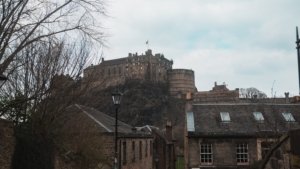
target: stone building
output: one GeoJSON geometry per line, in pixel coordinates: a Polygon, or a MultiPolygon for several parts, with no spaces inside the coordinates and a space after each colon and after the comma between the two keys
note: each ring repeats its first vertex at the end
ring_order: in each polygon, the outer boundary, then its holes
{"type": "Polygon", "coordinates": [[[102,62],[98,65],[94,65],[87,67],[84,71],[84,78],[85,82],[92,84],[92,86],[100,86],[104,87],[113,86],[124,83],[127,80],[140,80],[144,81],[149,80],[149,81],[167,83],[167,71],[172,69],[173,61],[167,59],[161,54],[157,54],[153,55],[150,49],[145,52],[146,53],[141,55],[129,53],[127,57],[111,60],[107,60],[102,59],[102,62]]]}
{"type": "Polygon", "coordinates": [[[2,119],[0,119],[0,169],[10,169],[11,167],[11,163],[14,151],[15,145],[15,139],[14,134],[13,123],[10,121],[2,119]]]}
{"type": "Polygon", "coordinates": [[[250,168],[256,166],[257,162],[263,159],[272,145],[278,141],[280,137],[292,129],[296,129],[300,128],[299,122],[300,120],[300,104],[287,101],[287,99],[272,100],[264,99],[243,99],[232,102],[199,102],[190,100],[186,106],[186,113],[185,146],[184,148],[186,169],[207,168],[250,168]]]}
{"type": "Polygon", "coordinates": [[[136,127],[137,130],[142,131],[146,131],[152,134],[154,140],[153,141],[153,165],[155,169],[175,169],[176,158],[175,145],[176,140],[173,139],[173,135],[172,126],[170,121],[167,121],[167,123],[165,129],[160,129],[154,126],[147,125],[140,127],[136,127]]]}
{"type": "Polygon", "coordinates": [[[221,85],[218,85],[216,81],[211,91],[199,91],[195,93],[194,92],[193,98],[194,102],[202,102],[200,103],[207,102],[235,102],[239,100],[239,90],[238,88],[234,90],[230,90],[227,88],[225,83],[221,85]]]}
{"type": "MultiPolygon", "coordinates": [[[[87,168],[95,168],[108,169],[112,168],[114,159],[114,141],[115,119],[107,115],[92,108],[76,104],[67,108],[67,111],[59,118],[60,123],[58,124],[56,133],[58,140],[61,144],[61,149],[65,151],[61,154],[65,154],[65,159],[73,159],[79,154],[84,157],[85,161],[79,163],[87,168]]],[[[149,169],[153,169],[153,138],[150,133],[138,131],[128,124],[119,121],[118,124],[118,165],[120,169],[141,169],[139,168],[149,169]]],[[[60,168],[66,164],[60,160],[56,160],[55,168],[60,168]]]]}
{"type": "Polygon", "coordinates": [[[135,54],[129,53],[127,57],[117,59],[109,60],[104,60],[103,58],[101,63],[97,65],[92,65],[88,67],[84,70],[83,84],[87,84],[93,88],[101,88],[101,89],[113,86],[122,85],[128,80],[150,81],[151,82],[164,83],[169,85],[169,91],[171,96],[179,98],[187,92],[192,93],[197,91],[195,84],[194,77],[194,73],[192,70],[184,69],[172,69],[173,61],[166,58],[161,54],[152,54],[152,52],[149,48],[144,54],[138,55],[136,52],[135,54]]]}

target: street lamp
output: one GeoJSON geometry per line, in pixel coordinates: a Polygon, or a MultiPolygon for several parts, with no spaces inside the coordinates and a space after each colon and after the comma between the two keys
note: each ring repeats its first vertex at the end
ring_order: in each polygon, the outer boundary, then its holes
{"type": "Polygon", "coordinates": [[[114,142],[114,169],[118,169],[118,152],[117,147],[118,147],[117,143],[118,135],[118,111],[121,101],[122,94],[118,91],[113,93],[112,94],[112,99],[116,109],[115,110],[115,125],[114,142]]]}
{"type": "Polygon", "coordinates": [[[5,76],[1,74],[0,75],[0,87],[2,87],[2,86],[8,78],[5,76]]]}

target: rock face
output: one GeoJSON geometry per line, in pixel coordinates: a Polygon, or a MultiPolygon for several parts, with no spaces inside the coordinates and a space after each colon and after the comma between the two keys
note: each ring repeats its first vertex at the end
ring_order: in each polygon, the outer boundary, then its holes
{"type": "MultiPolygon", "coordinates": [[[[128,81],[123,85],[118,87],[123,94],[119,111],[119,119],[131,125],[136,126],[140,126],[149,124],[152,125],[160,125],[165,118],[167,114],[167,109],[169,104],[168,99],[168,89],[166,84],[146,82],[132,81],[128,81]]],[[[111,94],[117,87],[111,87],[104,90],[92,91],[87,92],[80,100],[81,104],[88,106],[93,107],[114,117],[115,115],[115,108],[112,102],[111,94]]]]}
{"type": "Polygon", "coordinates": [[[13,123],[6,120],[0,119],[0,169],[10,169],[11,167],[11,162],[14,150],[15,142],[14,134],[13,129],[13,123]]]}

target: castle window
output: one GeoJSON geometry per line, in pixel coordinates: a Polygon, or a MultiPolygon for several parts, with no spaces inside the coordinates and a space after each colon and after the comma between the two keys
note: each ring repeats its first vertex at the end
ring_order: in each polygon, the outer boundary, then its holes
{"type": "Polygon", "coordinates": [[[122,72],[121,67],[119,67],[119,74],[123,73],[122,72]]]}
{"type": "Polygon", "coordinates": [[[110,76],[110,68],[108,68],[108,76],[110,76]]]}
{"type": "Polygon", "coordinates": [[[113,73],[115,76],[116,72],[116,67],[114,67],[113,69],[113,73]]]}
{"type": "Polygon", "coordinates": [[[236,154],[237,164],[248,164],[248,144],[244,143],[241,143],[237,144],[236,150],[236,154]]]}
{"type": "Polygon", "coordinates": [[[208,165],[212,164],[213,160],[213,157],[212,144],[201,144],[200,147],[200,158],[201,164],[205,164],[208,165]]]}

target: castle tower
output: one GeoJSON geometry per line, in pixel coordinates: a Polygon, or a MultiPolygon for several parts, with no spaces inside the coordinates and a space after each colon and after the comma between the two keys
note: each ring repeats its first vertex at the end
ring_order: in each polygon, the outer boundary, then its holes
{"type": "Polygon", "coordinates": [[[197,91],[196,87],[195,86],[194,72],[193,70],[183,69],[175,69],[168,71],[169,92],[170,96],[178,98],[182,98],[182,96],[184,96],[188,93],[193,93],[197,91]]]}

